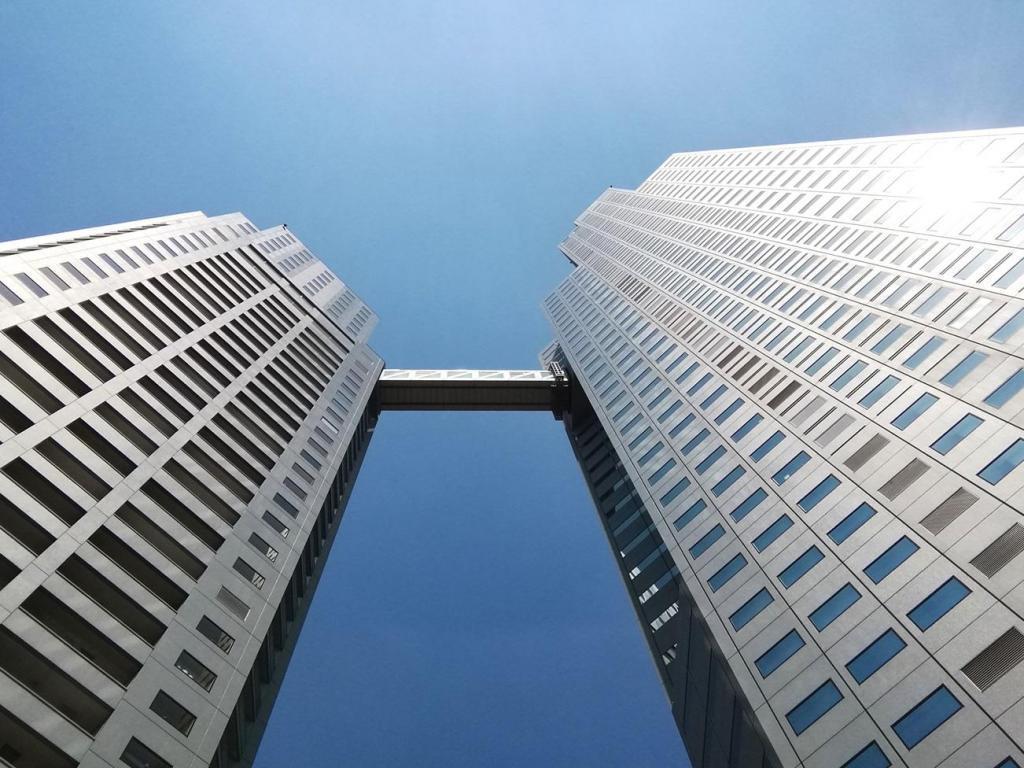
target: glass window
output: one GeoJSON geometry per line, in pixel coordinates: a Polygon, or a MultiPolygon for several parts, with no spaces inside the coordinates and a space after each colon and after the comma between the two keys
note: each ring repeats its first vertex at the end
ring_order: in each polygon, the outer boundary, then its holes
{"type": "Polygon", "coordinates": [[[703,554],[724,535],[724,527],[719,523],[692,546],[689,551],[691,556],[695,559],[699,557],[703,554]]]}
{"type": "Polygon", "coordinates": [[[795,456],[773,475],[773,481],[778,485],[782,485],[808,462],[810,458],[806,452],[801,451],[795,456]]]}
{"type": "Polygon", "coordinates": [[[960,701],[944,686],[940,686],[891,726],[906,748],[911,749],[922,741],[962,708],[960,701]]]}
{"type": "Polygon", "coordinates": [[[867,393],[859,402],[861,406],[867,409],[873,406],[895,386],[900,380],[897,376],[889,375],[867,393]]]}
{"type": "Polygon", "coordinates": [[[974,431],[984,421],[979,417],[972,414],[968,414],[959,421],[930,446],[931,448],[942,455],[946,455],[957,445],[974,431]]]}
{"type": "Polygon", "coordinates": [[[706,398],[701,402],[700,407],[705,410],[713,404],[726,390],[726,385],[722,384],[706,398]]]}
{"type": "Polygon", "coordinates": [[[784,514],[777,519],[752,541],[754,547],[758,552],[762,552],[776,540],[794,524],[792,520],[788,515],[784,514]]]}
{"type": "Polygon", "coordinates": [[[746,566],[747,562],[746,558],[741,554],[737,554],[724,565],[709,578],[708,584],[712,592],[715,592],[727,583],[734,576],[746,566]]]}
{"type": "Polygon", "coordinates": [[[697,380],[687,391],[687,395],[692,395],[705,385],[712,375],[711,373],[705,373],[702,377],[697,380]]]}
{"type": "Polygon", "coordinates": [[[808,375],[814,376],[830,361],[835,357],[839,350],[835,347],[831,347],[820,355],[811,365],[806,368],[808,375]]]}
{"type": "Polygon", "coordinates": [[[660,440],[641,456],[638,462],[639,466],[644,466],[662,450],[664,446],[662,442],[660,440]]]}
{"type": "Polygon", "coordinates": [[[904,362],[904,367],[914,370],[926,359],[944,343],[944,338],[937,336],[933,336],[915,352],[904,362]]]}
{"type": "Polygon", "coordinates": [[[699,476],[703,474],[709,469],[725,454],[726,450],[723,446],[717,446],[710,454],[697,464],[696,468],[696,472],[699,476]]]}
{"type": "Polygon", "coordinates": [[[764,587],[735,611],[730,617],[730,622],[735,630],[739,630],[747,624],[769,605],[774,601],[774,597],[764,587]]]}
{"type": "Polygon", "coordinates": [[[908,616],[915,625],[923,631],[928,629],[966,597],[972,591],[955,577],[950,578],[908,613],[908,616]]]}
{"type": "Polygon", "coordinates": [[[821,632],[828,626],[844,612],[859,600],[861,596],[857,589],[847,583],[812,612],[809,617],[813,625],[821,632]]]}
{"type": "Polygon", "coordinates": [[[705,439],[709,436],[709,430],[706,428],[702,428],[700,432],[684,445],[681,452],[685,455],[691,452],[705,439]]]}
{"type": "Polygon", "coordinates": [[[849,341],[857,336],[878,317],[874,314],[868,314],[855,324],[843,337],[844,340],[849,341]]]}
{"type": "Polygon", "coordinates": [[[763,420],[763,416],[760,414],[756,414],[749,419],[731,435],[731,439],[737,442],[741,440],[763,420]]]}
{"type": "Polygon", "coordinates": [[[722,424],[728,419],[744,404],[744,400],[741,398],[736,398],[724,411],[715,418],[715,424],[722,424]]]}
{"type": "Polygon", "coordinates": [[[806,512],[811,510],[840,485],[840,482],[835,476],[830,474],[811,490],[802,498],[798,501],[798,506],[806,512]]]}
{"type": "Polygon", "coordinates": [[[653,429],[648,426],[629,443],[628,448],[631,450],[635,448],[647,437],[652,433],[653,429]]]}
{"type": "Polygon", "coordinates": [[[817,547],[813,545],[788,566],[780,573],[778,578],[785,588],[789,588],[814,567],[818,563],[824,559],[824,555],[817,547]]]}
{"type": "Polygon", "coordinates": [[[909,406],[898,416],[891,423],[898,429],[903,430],[911,424],[932,406],[939,398],[929,393],[925,393],[909,406]]]}
{"type": "Polygon", "coordinates": [[[890,768],[891,762],[875,741],[874,741],[841,766],[841,768],[890,768]]]}
{"type": "Polygon", "coordinates": [[[871,348],[871,352],[875,354],[881,354],[885,351],[907,330],[907,326],[903,325],[898,325],[886,334],[871,348]]]}
{"type": "Polygon", "coordinates": [[[1024,387],[1024,369],[1019,369],[984,399],[984,403],[1000,409],[1005,404],[1024,387]]]}
{"type": "Polygon", "coordinates": [[[862,503],[828,532],[828,536],[837,544],[841,544],[875,514],[875,510],[871,506],[866,503],[862,503]]]}
{"type": "Polygon", "coordinates": [[[713,486],[712,490],[712,494],[717,497],[721,495],[746,473],[745,467],[737,466],[732,469],[729,473],[713,486]]]}
{"type": "Polygon", "coordinates": [[[977,474],[988,483],[995,485],[1024,461],[1024,439],[1018,439],[1001,454],[977,474]]]}
{"type": "Polygon", "coordinates": [[[658,417],[658,422],[662,423],[675,413],[682,405],[682,400],[677,400],[658,417]]]}
{"type": "Polygon", "coordinates": [[[700,514],[706,507],[706,502],[702,499],[698,499],[681,515],[672,523],[677,531],[683,528],[700,514]]]}
{"type": "Polygon", "coordinates": [[[833,681],[829,680],[813,692],[789,712],[786,716],[795,734],[799,735],[812,725],[842,700],[843,695],[833,681]]]}
{"type": "Polygon", "coordinates": [[[750,455],[755,462],[759,461],[778,445],[786,437],[782,431],[777,431],[766,440],[750,455]]]}
{"type": "Polygon", "coordinates": [[[806,644],[801,635],[795,630],[791,630],[756,660],[755,665],[763,678],[766,678],[790,658],[806,644]]]}
{"type": "Polygon", "coordinates": [[[917,544],[907,537],[903,536],[867,566],[865,567],[864,572],[875,584],[879,583],[920,548],[917,544]]]}
{"type": "Polygon", "coordinates": [[[846,664],[846,668],[856,682],[862,683],[870,677],[904,649],[907,644],[893,629],[889,629],[846,664]]]}
{"type": "Polygon", "coordinates": [[[1007,342],[1021,327],[1024,327],[1024,309],[1019,310],[1011,317],[998,329],[990,336],[992,340],[1003,343],[1007,342]]]}
{"type": "Polygon", "coordinates": [[[671,488],[661,497],[660,502],[665,507],[681,494],[690,484],[689,478],[684,477],[671,488]]]}
{"type": "Polygon", "coordinates": [[[760,488],[755,491],[735,508],[729,515],[737,522],[741,521],[745,517],[767,497],[767,492],[760,488]]]}
{"type": "Polygon", "coordinates": [[[668,459],[662,466],[651,475],[648,479],[649,484],[653,486],[663,479],[668,472],[676,466],[676,461],[673,459],[668,459]]]}
{"type": "Polygon", "coordinates": [[[838,391],[843,389],[847,384],[867,367],[867,363],[863,361],[856,361],[839,376],[830,386],[831,390],[838,391]]]}
{"type": "Polygon", "coordinates": [[[987,354],[977,351],[973,351],[968,354],[955,366],[946,374],[940,379],[940,383],[950,388],[954,387],[978,366],[983,361],[987,358],[987,354]]]}
{"type": "Polygon", "coordinates": [[[1007,757],[1007,758],[998,764],[995,768],[1020,768],[1019,764],[1011,758],[1007,757]]]}
{"type": "Polygon", "coordinates": [[[695,413],[689,413],[674,427],[673,427],[669,433],[669,437],[673,438],[677,436],[691,424],[695,420],[695,413]]]}

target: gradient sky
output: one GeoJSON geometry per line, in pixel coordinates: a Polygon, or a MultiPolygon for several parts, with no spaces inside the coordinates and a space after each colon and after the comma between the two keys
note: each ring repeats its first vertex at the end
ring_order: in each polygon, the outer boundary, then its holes
{"type": "MultiPolygon", "coordinates": [[[[572,0],[322,3],[121,3],[4,1],[0,15],[0,241],[194,209],[213,214],[242,210],[260,227],[284,222],[382,315],[372,343],[392,367],[536,367],[536,353],[551,339],[539,302],[569,271],[556,247],[579,212],[607,185],[634,187],[673,151],[1024,124],[1024,3],[1002,2],[601,2],[572,0]]],[[[656,766],[687,765],[663,695],[560,425],[544,414],[391,414],[379,425],[256,763],[257,768],[285,766],[656,766]]]]}

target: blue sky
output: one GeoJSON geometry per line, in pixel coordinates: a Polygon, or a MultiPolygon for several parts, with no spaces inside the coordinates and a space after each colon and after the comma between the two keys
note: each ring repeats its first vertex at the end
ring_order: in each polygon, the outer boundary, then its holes
{"type": "MultiPolygon", "coordinates": [[[[260,227],[285,222],[383,316],[372,343],[393,367],[531,367],[550,336],[538,304],[569,268],[555,248],[579,212],[607,185],[634,187],[672,151],[912,132],[1024,124],[1024,5],[1016,2],[592,2],[551,0],[339,3],[42,3],[14,0],[0,6],[0,240],[196,209],[212,214],[242,210],[260,227]]],[[[559,424],[541,414],[386,414],[377,432],[256,766],[576,766],[686,764],[667,706],[559,424]]]]}

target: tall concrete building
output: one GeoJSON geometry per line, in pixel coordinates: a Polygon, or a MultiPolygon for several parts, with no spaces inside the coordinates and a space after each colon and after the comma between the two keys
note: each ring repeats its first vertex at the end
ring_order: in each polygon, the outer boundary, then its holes
{"type": "Polygon", "coordinates": [[[689,153],[673,156],[635,191],[610,189],[582,214],[561,249],[576,268],[544,304],[557,339],[542,355],[544,371],[389,371],[367,342],[377,317],[284,227],[260,231],[242,216],[182,215],[0,245],[0,766],[173,768],[250,765],[377,418],[382,411],[416,409],[549,410],[564,422],[693,763],[697,768],[942,766],[946,768],[1011,768],[1024,762],[1024,350],[1024,130],[689,153]]]}
{"type": "Polygon", "coordinates": [[[1011,768],[1024,762],[1024,393],[1024,131],[1010,130],[674,154],[635,191],[609,189],[582,214],[561,249],[576,268],[545,304],[558,341],[544,356],[569,368],[574,391],[565,423],[671,701],[675,717],[694,766],[739,766],[1011,768]]]}

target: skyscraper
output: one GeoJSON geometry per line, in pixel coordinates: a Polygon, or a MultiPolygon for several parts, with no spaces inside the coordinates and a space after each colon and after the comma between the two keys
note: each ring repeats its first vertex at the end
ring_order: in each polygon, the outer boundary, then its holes
{"type": "Polygon", "coordinates": [[[674,154],[636,190],[607,189],[582,215],[560,249],[577,268],[545,302],[558,341],[541,356],[568,367],[574,390],[565,424],[666,688],[694,766],[942,766],[1001,768],[1024,765],[1024,506],[1024,299],[1024,131],[1013,130],[674,154]]]}
{"type": "Polygon", "coordinates": [[[0,763],[21,767],[234,765],[251,760],[340,519],[376,418],[367,406],[383,362],[365,343],[376,317],[284,227],[259,231],[242,216],[185,215],[0,244],[0,595],[0,763]]]}

